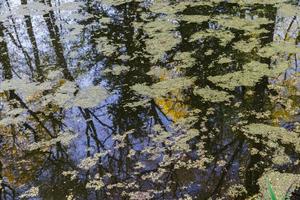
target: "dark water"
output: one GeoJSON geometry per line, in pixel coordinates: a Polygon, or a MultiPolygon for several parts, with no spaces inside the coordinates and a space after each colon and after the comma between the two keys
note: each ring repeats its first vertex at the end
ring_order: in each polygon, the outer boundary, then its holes
{"type": "MultiPolygon", "coordinates": [[[[291,161],[284,164],[273,164],[273,154],[278,147],[269,147],[264,141],[264,136],[256,138],[246,137],[238,127],[248,124],[274,124],[276,116],[257,117],[257,113],[273,112],[277,105],[271,98],[278,93],[268,85],[277,83],[274,79],[263,75],[250,87],[241,86],[228,90],[210,81],[207,77],[233,73],[242,69],[244,64],[256,57],[251,53],[242,53],[233,48],[233,43],[247,39],[240,30],[230,29],[234,37],[224,46],[217,38],[191,42],[190,37],[197,31],[216,28],[211,22],[193,23],[175,20],[176,30],[172,32],[180,41],[154,62],[147,41],[156,35],[147,35],[145,30],[136,24],[156,20],[158,16],[149,9],[150,1],[133,1],[115,6],[91,0],[74,1],[54,0],[31,1],[27,0],[2,0],[0,22],[1,103],[0,118],[1,152],[0,156],[2,185],[1,199],[86,199],[190,199],[245,199],[259,193],[257,181],[267,169],[275,169],[281,172],[299,173],[299,164],[295,164],[299,153],[289,146],[285,150],[291,161]],[[208,87],[220,91],[225,91],[232,96],[231,101],[205,101],[193,91],[196,86],[200,88],[208,87]],[[152,87],[154,95],[143,95],[143,91],[149,93],[146,86],[138,94],[132,87],[137,84],[152,85],[175,78],[183,78],[187,86],[178,86],[178,81],[152,87]],[[189,66],[183,72],[174,68],[178,64],[174,58],[178,52],[193,52],[192,59],[187,59],[189,66]],[[220,56],[233,58],[232,65],[214,63],[220,56]],[[156,66],[168,71],[159,75],[147,73],[156,66]],[[240,189],[238,196],[230,195],[229,189],[233,186],[240,189]],[[9,83],[2,84],[9,79],[24,81],[9,83]],[[77,102],[69,104],[72,98],[81,97],[77,102]],[[261,153],[250,153],[254,149],[261,153]],[[190,133],[193,137],[183,138],[190,133]],[[146,21],[144,14],[150,15],[146,21]],[[164,94],[156,95],[157,90],[164,94]],[[191,79],[194,84],[187,84],[191,79]],[[212,54],[206,54],[210,49],[212,54]]],[[[246,8],[224,1],[212,7],[203,5],[188,6],[178,14],[207,16],[226,15],[238,16],[242,18],[246,15],[263,17],[273,22],[262,25],[268,32],[259,35],[262,47],[272,42],[276,34],[281,35],[283,30],[276,30],[278,14],[275,6],[271,4],[255,4],[246,8]]],[[[294,115],[287,120],[278,119],[275,126],[282,126],[293,132],[298,118],[294,115]]],[[[296,54],[290,68],[281,74],[287,79],[298,71],[296,54]]],[[[270,66],[274,61],[269,57],[263,57],[259,61],[270,66]]],[[[298,106],[300,96],[296,96],[294,105],[298,106]]],[[[162,48],[153,42],[154,49],[162,48]]],[[[158,29],[169,28],[163,26],[158,29]]]]}

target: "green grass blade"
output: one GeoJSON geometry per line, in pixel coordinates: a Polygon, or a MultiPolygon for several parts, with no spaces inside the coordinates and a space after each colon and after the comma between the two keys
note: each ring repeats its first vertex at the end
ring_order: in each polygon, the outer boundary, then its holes
{"type": "Polygon", "coordinates": [[[272,186],[269,180],[267,179],[268,190],[271,198],[271,200],[277,200],[277,198],[274,191],[273,192],[272,186]]]}

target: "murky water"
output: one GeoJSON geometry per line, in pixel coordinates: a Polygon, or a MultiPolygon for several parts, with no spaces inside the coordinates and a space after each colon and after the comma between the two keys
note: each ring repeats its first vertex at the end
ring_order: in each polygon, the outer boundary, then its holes
{"type": "MultiPolygon", "coordinates": [[[[299,121],[299,51],[299,7],[296,2],[272,1],[157,1],[39,0],[1,0],[0,5],[0,49],[1,77],[0,88],[1,184],[0,199],[197,199],[224,199],[269,198],[264,189],[266,172],[274,171],[289,179],[283,187],[286,193],[299,179],[300,130],[299,121]]],[[[279,196],[282,189],[268,175],[279,196]]]]}

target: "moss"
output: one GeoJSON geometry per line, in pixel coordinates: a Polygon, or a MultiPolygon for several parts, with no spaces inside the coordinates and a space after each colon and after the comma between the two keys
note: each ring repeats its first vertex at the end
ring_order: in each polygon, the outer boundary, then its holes
{"type": "Polygon", "coordinates": [[[201,23],[209,20],[210,18],[209,16],[203,15],[184,15],[180,18],[183,22],[184,21],[188,23],[201,23]]]}
{"type": "Polygon", "coordinates": [[[265,32],[267,30],[262,29],[261,26],[261,25],[266,24],[273,23],[273,22],[265,18],[258,18],[250,19],[237,17],[225,15],[219,15],[213,19],[215,21],[222,26],[239,30],[243,30],[248,32],[252,32],[261,33],[265,32]]]}
{"type": "Polygon", "coordinates": [[[164,97],[168,95],[170,92],[178,90],[187,88],[193,85],[194,81],[194,79],[193,78],[179,77],[180,78],[175,78],[162,81],[159,82],[152,85],[153,86],[148,86],[144,84],[137,84],[131,87],[133,90],[139,94],[146,96],[148,96],[154,98],[164,97]]]}
{"type": "Polygon", "coordinates": [[[268,46],[261,48],[258,53],[261,57],[266,57],[266,58],[274,56],[278,56],[278,54],[282,54],[286,55],[293,54],[297,54],[299,51],[299,47],[291,43],[283,42],[276,43],[272,42],[274,43],[268,45],[268,46]]]}
{"type": "Polygon", "coordinates": [[[233,61],[231,60],[233,59],[226,57],[222,57],[218,60],[218,64],[227,64],[233,61]]]}
{"type": "Polygon", "coordinates": [[[191,36],[190,41],[191,42],[202,39],[203,40],[210,37],[218,38],[220,41],[222,46],[226,46],[226,44],[227,44],[235,37],[233,33],[229,31],[225,30],[207,30],[205,31],[200,31],[195,33],[191,36]]]}
{"type": "Polygon", "coordinates": [[[113,75],[117,76],[121,75],[121,74],[129,71],[129,67],[125,66],[121,65],[123,66],[118,65],[116,66],[114,66],[113,69],[106,69],[102,72],[105,74],[110,73],[113,75]]]}
{"type": "Polygon", "coordinates": [[[228,196],[233,199],[242,198],[246,196],[247,192],[246,188],[243,185],[239,184],[235,184],[231,186],[230,186],[227,192],[228,196]]]}
{"type": "Polygon", "coordinates": [[[280,73],[286,69],[286,65],[281,65],[276,67],[272,69],[266,64],[255,61],[252,61],[252,62],[245,64],[243,68],[243,71],[238,71],[230,73],[224,75],[212,76],[208,77],[208,79],[217,85],[223,88],[229,89],[230,90],[234,90],[236,87],[241,86],[248,86],[250,87],[255,85],[262,77],[266,76],[270,76],[270,77],[278,75],[280,73]]]}
{"type": "Polygon", "coordinates": [[[229,101],[229,100],[234,97],[223,91],[214,90],[209,88],[210,87],[205,87],[207,88],[195,88],[194,90],[194,94],[197,95],[201,96],[205,101],[214,102],[214,103],[219,102],[229,101]]]}
{"type": "Polygon", "coordinates": [[[174,32],[176,28],[176,24],[172,23],[172,21],[165,19],[158,18],[156,20],[146,23],[144,27],[145,32],[148,34],[151,39],[147,39],[146,42],[146,48],[147,52],[151,54],[152,60],[154,63],[162,59],[165,53],[173,48],[178,43],[182,40],[174,35],[173,30],[174,32]]]}
{"type": "Polygon", "coordinates": [[[249,41],[242,41],[244,40],[235,43],[233,47],[238,50],[245,53],[250,53],[253,49],[258,48],[260,47],[259,42],[257,39],[253,39],[249,41]]]}
{"type": "Polygon", "coordinates": [[[300,153],[300,141],[298,140],[299,136],[299,133],[293,132],[280,127],[271,126],[266,124],[250,124],[243,127],[244,134],[249,138],[253,139],[257,141],[256,139],[260,138],[264,138],[258,142],[261,142],[267,145],[272,148],[277,148],[281,142],[284,145],[292,145],[296,152],[300,153]]]}
{"type": "Polygon", "coordinates": [[[71,132],[60,132],[57,137],[50,140],[47,140],[33,143],[28,146],[28,150],[32,151],[35,150],[48,151],[50,147],[57,144],[58,142],[65,146],[69,145],[71,141],[75,139],[78,135],[71,132]]]}
{"type": "Polygon", "coordinates": [[[300,185],[300,175],[288,173],[282,173],[275,171],[269,171],[264,174],[258,181],[258,183],[260,187],[260,191],[261,195],[264,199],[268,199],[269,197],[269,193],[266,180],[269,180],[275,193],[277,198],[280,199],[284,199],[288,193],[292,192],[295,188],[295,187],[300,185]]]}

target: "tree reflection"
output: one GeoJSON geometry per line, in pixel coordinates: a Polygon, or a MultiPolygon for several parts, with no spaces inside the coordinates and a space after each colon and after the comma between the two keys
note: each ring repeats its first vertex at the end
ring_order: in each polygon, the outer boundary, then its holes
{"type": "MultiPolygon", "coordinates": [[[[227,199],[242,199],[256,195],[259,191],[258,180],[268,168],[276,169],[273,160],[275,153],[287,153],[287,143],[279,144],[276,151],[265,143],[263,136],[249,137],[245,133],[245,125],[263,123],[268,124],[278,90],[270,87],[269,71],[275,63],[271,56],[262,56],[260,50],[273,44],[278,14],[277,7],[272,3],[251,3],[246,6],[241,3],[224,1],[190,2],[178,1],[154,2],[126,1],[114,2],[82,1],[69,3],[64,1],[42,0],[35,2],[24,0],[18,2],[6,0],[1,6],[8,11],[0,22],[0,58],[2,79],[0,125],[2,150],[0,167],[1,188],[0,193],[1,199],[18,199],[21,194],[30,199],[36,196],[33,192],[36,186],[41,199],[195,199],[215,199],[223,197],[227,199]],[[97,94],[87,94],[81,92],[91,86],[99,91],[102,87],[110,93],[102,102],[97,94]],[[266,74],[258,75],[255,64],[261,67],[267,66],[266,74]],[[236,73],[238,77],[232,76],[227,86],[225,76],[236,73]],[[22,85],[9,85],[10,81],[22,81],[22,85]],[[87,101],[80,104],[76,101],[79,95],[87,101]],[[35,6],[41,10],[37,13],[31,13],[35,6]],[[235,196],[230,196],[232,190],[239,190],[235,196]],[[96,101],[98,106],[85,106],[86,102],[94,105],[96,101]],[[247,71],[247,65],[254,68],[247,71]],[[19,9],[20,13],[16,13],[13,9],[19,9]],[[233,22],[243,24],[238,27],[233,22]],[[206,89],[197,92],[199,88],[206,89]]],[[[292,155],[298,153],[290,147],[292,155]]]]}

